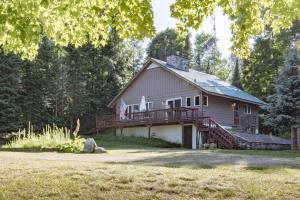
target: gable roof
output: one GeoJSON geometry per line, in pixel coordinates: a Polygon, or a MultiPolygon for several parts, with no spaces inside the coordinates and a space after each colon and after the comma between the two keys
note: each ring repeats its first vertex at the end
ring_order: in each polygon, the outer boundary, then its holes
{"type": "Polygon", "coordinates": [[[187,80],[191,83],[193,83],[200,87],[203,91],[208,93],[226,97],[231,98],[238,99],[242,101],[244,101],[255,104],[262,105],[266,104],[266,103],[244,91],[234,86],[233,86],[227,82],[222,80],[216,76],[212,75],[202,72],[196,70],[190,69],[187,71],[176,69],[169,65],[165,62],[157,59],[153,59],[155,62],[180,76],[181,77],[187,80]]]}
{"type": "Polygon", "coordinates": [[[178,77],[197,87],[205,92],[209,94],[220,96],[228,98],[235,99],[246,102],[259,105],[265,105],[266,103],[248,93],[241,90],[225,81],[222,80],[216,76],[212,75],[192,69],[188,69],[187,71],[176,69],[169,65],[165,62],[154,58],[150,58],[137,74],[134,77],[119,93],[107,106],[112,107],[116,101],[125,91],[135,80],[152,62],[156,63],[166,70],[172,73],[178,77]]]}

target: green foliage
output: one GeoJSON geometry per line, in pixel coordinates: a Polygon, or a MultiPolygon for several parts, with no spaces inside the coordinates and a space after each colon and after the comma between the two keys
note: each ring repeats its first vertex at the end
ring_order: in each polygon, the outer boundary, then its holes
{"type": "Polygon", "coordinates": [[[221,54],[218,48],[217,43],[217,39],[214,35],[203,33],[201,33],[196,35],[195,39],[194,44],[195,47],[193,52],[192,67],[197,70],[216,75],[224,80],[228,79],[229,74],[229,70],[226,65],[227,65],[226,60],[222,59],[221,54]]]}
{"type": "Polygon", "coordinates": [[[235,64],[232,75],[232,85],[236,86],[238,88],[243,89],[242,82],[241,84],[240,69],[239,60],[237,57],[235,60],[235,64]]]}
{"type": "Polygon", "coordinates": [[[300,61],[299,56],[295,40],[291,45],[289,52],[287,56],[286,61],[279,75],[276,85],[276,93],[269,96],[270,105],[267,108],[270,113],[263,117],[265,118],[264,124],[272,130],[277,133],[282,133],[289,132],[292,125],[300,125],[300,118],[299,120],[300,112],[300,61]]]}
{"type": "Polygon", "coordinates": [[[121,0],[117,1],[89,0],[76,1],[64,0],[28,0],[24,1],[15,0],[0,2],[0,44],[5,52],[21,53],[24,58],[32,59],[37,55],[39,46],[42,40],[41,31],[47,38],[51,38],[57,45],[66,46],[69,44],[79,47],[90,42],[95,47],[103,47],[109,40],[110,32],[112,28],[118,31],[118,35],[123,39],[127,39],[133,36],[139,39],[153,35],[154,31],[153,18],[153,14],[149,0],[121,0]]]}
{"type": "Polygon", "coordinates": [[[25,127],[28,121],[35,125],[35,129],[40,130],[47,124],[56,124],[60,126],[67,126],[72,130],[76,119],[80,118],[83,121],[82,132],[89,131],[94,125],[96,113],[109,114],[113,111],[106,106],[123,86],[135,73],[137,69],[141,64],[141,55],[142,51],[138,52],[139,44],[135,41],[122,41],[112,30],[108,44],[102,48],[95,48],[90,44],[77,48],[73,46],[63,47],[59,47],[49,40],[44,38],[38,55],[34,61],[30,62],[25,60],[21,60],[18,56],[11,54],[8,55],[0,54],[1,61],[0,88],[0,132],[15,131],[21,128],[25,127]]]}
{"type": "MultiPolygon", "coordinates": [[[[38,53],[38,49],[42,40],[41,33],[52,40],[58,45],[65,46],[69,44],[79,47],[89,43],[96,47],[103,47],[109,40],[110,30],[115,29],[118,33],[119,37],[123,39],[128,39],[132,37],[139,39],[154,36],[153,12],[150,0],[120,0],[116,1],[108,0],[83,0],[79,1],[61,0],[5,0],[0,2],[0,45],[6,53],[11,52],[18,54],[22,54],[22,58],[34,59],[38,53]]],[[[249,45],[249,41],[252,36],[261,35],[265,30],[268,25],[273,32],[278,32],[283,28],[289,28],[294,20],[300,18],[300,4],[299,0],[213,0],[206,1],[190,0],[177,0],[171,6],[171,16],[179,20],[178,28],[182,32],[187,33],[187,27],[198,29],[206,18],[214,12],[217,6],[222,8],[223,12],[231,18],[231,28],[233,35],[232,40],[236,55],[249,55],[250,51],[249,45]]]]}
{"type": "Polygon", "coordinates": [[[169,148],[174,147],[180,147],[180,145],[168,142],[160,139],[154,138],[135,137],[131,136],[117,136],[111,133],[107,133],[109,134],[103,134],[95,137],[95,139],[99,145],[104,147],[107,148],[135,148],[156,147],[169,148]]]}
{"type": "Polygon", "coordinates": [[[157,59],[163,60],[165,61],[167,56],[173,55],[177,55],[183,57],[187,59],[190,59],[191,55],[191,50],[190,37],[189,33],[185,38],[180,38],[178,33],[175,29],[167,28],[167,29],[157,34],[152,40],[149,45],[147,49],[147,53],[148,57],[156,58],[157,59]]]}
{"type": "Polygon", "coordinates": [[[288,28],[292,26],[293,21],[300,18],[300,0],[294,0],[289,1],[281,0],[212,0],[208,1],[188,0],[177,0],[171,7],[171,16],[180,20],[179,28],[183,30],[187,27],[191,27],[198,29],[207,16],[211,15],[215,11],[217,6],[222,8],[223,12],[228,15],[231,21],[231,25],[230,27],[233,34],[232,42],[235,48],[234,55],[247,56],[250,54],[250,48],[249,41],[251,37],[259,35],[265,32],[269,27],[273,32],[277,33],[284,28],[288,28]]]}
{"type": "Polygon", "coordinates": [[[84,143],[85,139],[75,136],[72,140],[70,132],[67,128],[59,128],[53,124],[53,126],[47,125],[43,130],[41,134],[34,132],[32,126],[29,125],[28,131],[24,130],[19,132],[18,136],[11,141],[7,144],[2,147],[7,148],[31,148],[35,149],[54,148],[58,148],[62,152],[69,152],[78,153],[83,150],[84,143]]]}
{"type": "Polygon", "coordinates": [[[15,64],[23,62],[16,56],[12,55],[3,55],[3,53],[0,53],[0,133],[4,132],[8,132],[18,130],[21,124],[23,116],[22,117],[21,107],[19,103],[20,97],[20,91],[19,82],[20,78],[19,71],[19,66],[15,64]]]}
{"type": "Polygon", "coordinates": [[[295,21],[292,28],[281,32],[275,35],[269,32],[262,36],[256,38],[255,40],[254,47],[249,57],[243,60],[242,81],[245,90],[261,99],[266,100],[267,97],[275,92],[274,82],[278,76],[281,67],[284,63],[285,57],[289,47],[290,43],[290,38],[294,38],[300,30],[300,20],[295,21]]]}

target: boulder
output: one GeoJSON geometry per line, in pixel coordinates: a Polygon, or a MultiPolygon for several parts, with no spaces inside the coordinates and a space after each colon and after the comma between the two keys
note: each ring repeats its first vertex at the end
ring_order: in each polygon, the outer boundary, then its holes
{"type": "Polygon", "coordinates": [[[95,153],[107,153],[106,149],[102,147],[96,147],[95,149],[95,153]]]}
{"type": "Polygon", "coordinates": [[[85,142],[83,151],[86,153],[90,153],[94,152],[97,147],[97,145],[94,139],[92,138],[87,138],[85,142]]]}

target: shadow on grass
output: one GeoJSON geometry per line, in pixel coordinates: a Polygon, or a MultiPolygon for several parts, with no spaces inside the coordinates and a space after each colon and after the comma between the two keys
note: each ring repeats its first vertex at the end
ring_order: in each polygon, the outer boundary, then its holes
{"type": "Polygon", "coordinates": [[[206,164],[201,164],[185,163],[167,163],[165,164],[159,166],[161,166],[171,168],[179,168],[196,169],[214,169],[218,167],[216,165],[206,164]]]}
{"type": "Polygon", "coordinates": [[[280,165],[282,166],[247,166],[243,168],[248,171],[252,171],[254,172],[266,174],[279,173],[284,173],[286,168],[293,169],[300,169],[300,166],[286,166],[280,165]]]}

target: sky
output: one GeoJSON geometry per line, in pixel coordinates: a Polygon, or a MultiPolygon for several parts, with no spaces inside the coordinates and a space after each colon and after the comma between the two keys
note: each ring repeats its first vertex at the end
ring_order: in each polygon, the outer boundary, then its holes
{"type": "MultiPolygon", "coordinates": [[[[169,7],[171,3],[175,2],[175,0],[152,0],[152,5],[154,13],[154,22],[157,33],[169,27],[176,27],[176,19],[170,17],[170,9],[169,7]]],[[[223,56],[223,57],[227,58],[230,54],[231,41],[230,40],[231,36],[231,32],[229,28],[229,24],[230,22],[228,18],[222,14],[222,9],[218,8],[215,13],[216,27],[216,35],[218,39],[218,46],[223,56]]],[[[206,32],[204,33],[212,33],[213,29],[213,21],[211,17],[208,17],[204,22],[202,26],[199,30],[191,30],[192,37],[191,40],[192,44],[196,33],[206,32]]],[[[146,48],[150,40],[145,40],[143,46],[145,48],[146,48]]]]}

